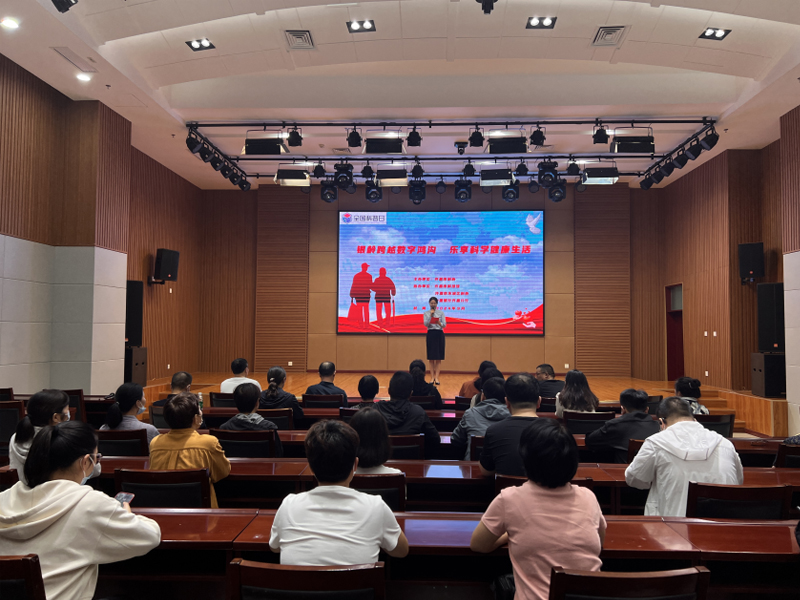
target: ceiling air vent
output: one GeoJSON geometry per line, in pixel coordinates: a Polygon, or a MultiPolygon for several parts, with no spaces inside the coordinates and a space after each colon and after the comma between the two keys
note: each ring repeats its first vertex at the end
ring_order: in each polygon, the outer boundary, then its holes
{"type": "Polygon", "coordinates": [[[620,45],[623,40],[627,27],[625,26],[600,26],[597,31],[591,46],[600,47],[616,47],[620,45]]]}
{"type": "Polygon", "coordinates": [[[341,148],[332,148],[331,150],[333,155],[347,155],[351,154],[351,151],[349,147],[345,147],[341,148]]]}
{"type": "Polygon", "coordinates": [[[314,43],[311,34],[309,30],[286,30],[285,35],[290,49],[295,50],[315,49],[314,43]]]}
{"type": "Polygon", "coordinates": [[[84,59],[68,47],[50,47],[53,50],[81,71],[85,73],[96,73],[97,69],[91,65],[84,59]]]}

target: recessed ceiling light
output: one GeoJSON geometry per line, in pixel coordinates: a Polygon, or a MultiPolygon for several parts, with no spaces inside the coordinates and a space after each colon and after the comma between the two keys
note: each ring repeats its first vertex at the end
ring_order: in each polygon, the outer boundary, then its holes
{"type": "Polygon", "coordinates": [[[364,21],[362,25],[364,29],[370,30],[371,28],[372,30],[372,22],[368,20],[366,21],[364,21]]]}
{"type": "Polygon", "coordinates": [[[12,18],[7,17],[0,20],[0,25],[8,29],[17,29],[19,26],[19,22],[12,18]]]}
{"type": "Polygon", "coordinates": [[[214,49],[215,47],[208,38],[198,38],[200,39],[191,40],[184,42],[195,52],[207,50],[214,49]]]}
{"type": "Polygon", "coordinates": [[[526,29],[554,29],[557,17],[534,17],[529,18],[526,23],[526,29]]]}
{"type": "Polygon", "coordinates": [[[356,22],[352,22],[350,26],[351,30],[360,30],[361,26],[360,27],[360,23],[356,22]]]}
{"type": "Polygon", "coordinates": [[[82,81],[87,82],[91,80],[91,76],[85,73],[79,73],[78,75],[77,73],[77,78],[82,81]]]}
{"type": "Polygon", "coordinates": [[[537,17],[532,17],[530,20],[530,25],[535,26],[539,25],[540,21],[537,17]]]}
{"type": "Polygon", "coordinates": [[[196,40],[192,40],[194,41],[191,41],[191,47],[195,49],[199,49],[200,47],[200,42],[196,40]]]}
{"type": "Polygon", "coordinates": [[[211,44],[210,41],[206,38],[205,38],[201,40],[201,45],[205,48],[209,48],[211,44]]]}
{"type": "Polygon", "coordinates": [[[715,40],[717,41],[725,39],[731,32],[731,30],[711,27],[708,27],[703,31],[699,37],[700,39],[715,40]]]}
{"type": "Polygon", "coordinates": [[[366,20],[362,21],[353,21],[347,22],[348,32],[353,33],[370,32],[376,30],[376,26],[374,21],[370,20],[366,20]]]}

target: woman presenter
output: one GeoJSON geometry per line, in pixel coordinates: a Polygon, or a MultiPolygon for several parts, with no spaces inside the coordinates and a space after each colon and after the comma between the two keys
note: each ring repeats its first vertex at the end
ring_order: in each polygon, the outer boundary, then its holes
{"type": "Polygon", "coordinates": [[[436,385],[441,385],[439,379],[441,364],[445,354],[445,338],[443,330],[446,325],[446,320],[443,311],[438,309],[438,301],[436,297],[431,297],[429,300],[430,309],[424,312],[424,324],[427,329],[426,345],[427,349],[427,358],[429,362],[433,383],[436,385]]]}

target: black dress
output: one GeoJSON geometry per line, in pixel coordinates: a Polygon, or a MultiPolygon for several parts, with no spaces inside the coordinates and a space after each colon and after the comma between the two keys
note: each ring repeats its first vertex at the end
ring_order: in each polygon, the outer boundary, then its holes
{"type": "Polygon", "coordinates": [[[427,360],[444,360],[445,356],[445,336],[443,330],[439,329],[428,329],[426,338],[427,360]]]}

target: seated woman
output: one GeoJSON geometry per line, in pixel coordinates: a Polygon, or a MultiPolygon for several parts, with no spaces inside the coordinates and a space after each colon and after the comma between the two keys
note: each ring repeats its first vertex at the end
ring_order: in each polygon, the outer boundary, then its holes
{"type": "Polygon", "coordinates": [[[599,557],[607,524],[592,490],[570,484],[578,468],[578,448],[573,436],[562,424],[553,419],[540,418],[533,421],[522,434],[519,448],[528,480],[522,486],[505,488],[492,502],[473,533],[470,546],[473,551],[487,553],[507,543],[515,580],[517,600],[548,600],[551,569],[556,566],[578,570],[599,571],[602,563],[599,557]]]}
{"type": "Polygon", "coordinates": [[[271,421],[264,418],[256,412],[259,408],[260,391],[257,385],[250,383],[244,383],[237,386],[233,393],[234,401],[239,413],[221,425],[219,429],[234,431],[258,431],[275,430],[276,457],[283,457],[283,452],[281,442],[277,430],[277,425],[271,421]]]}
{"type": "Polygon", "coordinates": [[[488,368],[497,368],[495,363],[487,360],[481,363],[478,370],[478,377],[467,381],[463,383],[458,394],[461,397],[470,398],[480,393],[480,389],[477,386],[483,371],[488,368]]]}
{"type": "Polygon", "coordinates": [[[197,431],[202,423],[202,413],[197,396],[189,392],[184,392],[170,399],[164,407],[164,418],[171,429],[168,433],[157,436],[150,445],[150,470],[170,470],[207,469],[210,475],[211,487],[211,507],[218,507],[213,483],[227,477],[231,469],[231,465],[217,439],[209,435],[200,435],[197,431]]]}
{"type": "Polygon", "coordinates": [[[434,398],[434,402],[433,409],[438,410],[445,408],[440,394],[436,386],[425,381],[426,365],[422,360],[418,359],[411,362],[409,371],[413,379],[412,397],[425,397],[429,396],[434,398]]]}
{"type": "Polygon", "coordinates": [[[302,418],[304,414],[301,406],[296,397],[282,389],[286,379],[286,372],[281,366],[275,366],[268,370],[268,387],[261,393],[260,404],[260,409],[292,408],[294,419],[302,418]]]}
{"type": "Polygon", "coordinates": [[[556,417],[562,418],[565,410],[576,412],[596,412],[599,404],[598,398],[591,390],[585,375],[580,371],[576,370],[572,370],[567,373],[563,390],[556,395],[556,417]]]}
{"type": "Polygon", "coordinates": [[[372,375],[365,375],[359,380],[358,387],[358,391],[361,398],[361,402],[358,407],[359,408],[368,407],[373,405],[375,401],[375,398],[379,392],[379,383],[376,377],[372,375]]]}
{"type": "Polygon", "coordinates": [[[39,558],[47,600],[82,600],[93,598],[98,575],[98,565],[120,561],[143,555],[159,545],[161,536],[159,524],[146,517],[132,514],[129,506],[84,484],[101,458],[97,451],[97,438],[91,426],[80,422],[65,422],[59,425],[44,427],[36,436],[30,448],[24,469],[27,485],[21,481],[0,495],[0,555],[23,555],[35,552],[39,558]]]}
{"type": "Polygon", "coordinates": [[[693,414],[708,415],[710,410],[698,401],[701,396],[700,388],[702,383],[696,379],[688,377],[679,377],[675,383],[675,395],[681,397],[688,402],[692,410],[693,414]]]}
{"type": "Polygon", "coordinates": [[[387,467],[383,464],[390,458],[391,448],[387,423],[381,412],[373,408],[366,407],[356,413],[348,424],[359,434],[359,443],[357,452],[358,464],[355,475],[396,474],[403,473],[399,469],[387,467]]]}
{"type": "Polygon", "coordinates": [[[486,399],[486,397],[483,391],[483,386],[489,379],[498,378],[505,380],[504,375],[499,370],[494,367],[486,367],[481,373],[480,377],[475,382],[475,386],[478,390],[478,393],[473,396],[470,403],[470,408],[473,408],[486,399]]]}
{"type": "Polygon", "coordinates": [[[105,424],[101,426],[100,430],[133,430],[146,429],[148,445],[160,432],[152,425],[140,421],[136,416],[145,412],[146,402],[142,386],[137,383],[129,382],[121,385],[115,392],[116,403],[110,407],[107,413],[105,424]]]}

